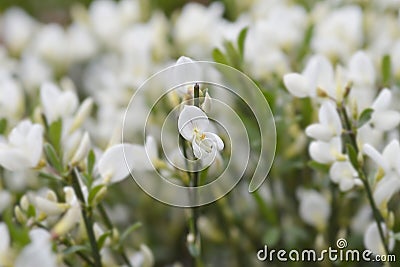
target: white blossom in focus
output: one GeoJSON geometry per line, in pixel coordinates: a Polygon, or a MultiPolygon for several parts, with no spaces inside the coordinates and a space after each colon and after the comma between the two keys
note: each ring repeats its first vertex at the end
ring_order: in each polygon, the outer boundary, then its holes
{"type": "Polygon", "coordinates": [[[329,173],[330,177],[332,181],[338,184],[341,191],[347,191],[351,190],[354,186],[358,184],[357,179],[357,173],[349,161],[336,161],[331,165],[329,173]]]}
{"type": "Polygon", "coordinates": [[[28,168],[33,168],[37,166],[42,155],[43,143],[43,127],[38,124],[32,124],[29,120],[24,120],[17,125],[10,133],[7,141],[0,139],[0,165],[7,169],[12,171],[21,170],[28,168]]]}
{"type": "Polygon", "coordinates": [[[313,141],[309,146],[309,153],[312,159],[320,163],[327,164],[332,163],[337,160],[342,160],[346,159],[344,155],[342,153],[342,144],[341,137],[335,137],[330,140],[331,141],[326,142],[322,141],[313,141]]]}

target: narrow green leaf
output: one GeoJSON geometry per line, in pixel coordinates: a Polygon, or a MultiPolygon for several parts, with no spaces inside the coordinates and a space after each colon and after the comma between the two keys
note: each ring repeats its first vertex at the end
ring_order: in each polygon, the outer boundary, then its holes
{"type": "Polygon", "coordinates": [[[51,144],[47,143],[45,143],[44,148],[44,152],[45,150],[46,157],[50,165],[54,168],[60,173],[64,172],[63,171],[63,167],[61,162],[54,148],[51,144]]]}
{"type": "Polygon", "coordinates": [[[27,213],[26,213],[29,218],[34,217],[36,216],[36,212],[35,208],[31,203],[28,207],[27,213]]]}
{"type": "Polygon", "coordinates": [[[248,27],[245,27],[240,31],[237,42],[239,53],[241,57],[242,59],[244,55],[245,42],[248,30],[248,27]]]}
{"type": "Polygon", "coordinates": [[[239,53],[235,48],[232,42],[227,41],[223,43],[225,44],[224,45],[226,52],[227,57],[232,66],[238,68],[240,67],[241,57],[239,53]]]}
{"type": "Polygon", "coordinates": [[[353,146],[349,145],[351,144],[346,144],[347,153],[349,157],[351,163],[355,169],[358,169],[359,167],[359,165],[357,157],[357,153],[353,146]]]}
{"type": "Polygon", "coordinates": [[[3,135],[5,132],[7,128],[7,120],[4,118],[3,117],[0,121],[0,135],[3,135]]]}
{"type": "Polygon", "coordinates": [[[111,231],[108,231],[104,233],[98,238],[97,242],[99,250],[101,250],[108,236],[109,237],[111,235],[111,231]]]}
{"type": "Polygon", "coordinates": [[[127,238],[130,234],[142,226],[141,222],[136,222],[124,231],[120,238],[120,244],[122,244],[127,238]]]}
{"type": "Polygon", "coordinates": [[[80,245],[74,245],[72,246],[71,246],[62,251],[63,254],[66,255],[75,254],[77,252],[90,252],[91,250],[88,246],[80,245]]]}
{"type": "Polygon", "coordinates": [[[277,226],[272,226],[267,229],[264,235],[264,243],[267,244],[272,247],[276,245],[278,242],[280,238],[281,234],[280,228],[277,226]]]}
{"type": "Polygon", "coordinates": [[[60,146],[62,130],[62,120],[60,119],[51,124],[48,130],[48,137],[50,144],[52,144],[55,150],[59,155],[60,153],[60,146]]]}
{"type": "Polygon", "coordinates": [[[365,124],[371,119],[373,111],[375,111],[371,108],[366,108],[368,109],[364,109],[360,115],[357,123],[357,127],[359,128],[363,126],[365,124]]]}
{"type": "Polygon", "coordinates": [[[91,175],[92,175],[93,170],[95,163],[96,160],[94,151],[92,150],[90,150],[87,157],[87,162],[88,174],[91,175]]]}
{"type": "Polygon", "coordinates": [[[319,171],[324,173],[328,173],[330,168],[329,165],[320,163],[312,160],[308,162],[307,165],[314,170],[319,171]]]}
{"type": "Polygon", "coordinates": [[[25,246],[30,243],[29,233],[29,229],[26,227],[22,227],[15,223],[12,218],[12,213],[8,208],[3,214],[3,219],[6,224],[8,228],[11,239],[16,246],[20,248],[24,247],[25,246]]]}
{"type": "Polygon", "coordinates": [[[89,193],[88,200],[89,205],[91,205],[93,201],[93,199],[96,197],[97,193],[106,185],[100,184],[102,185],[98,185],[91,189],[89,193]]]}
{"type": "Polygon", "coordinates": [[[227,65],[229,65],[229,64],[228,60],[227,60],[225,55],[217,48],[215,48],[212,53],[213,58],[215,62],[227,65]]]}
{"type": "Polygon", "coordinates": [[[390,55],[387,55],[387,54],[383,56],[382,61],[381,67],[382,75],[382,81],[384,85],[390,85],[391,81],[392,72],[391,65],[391,59],[390,55]]]}

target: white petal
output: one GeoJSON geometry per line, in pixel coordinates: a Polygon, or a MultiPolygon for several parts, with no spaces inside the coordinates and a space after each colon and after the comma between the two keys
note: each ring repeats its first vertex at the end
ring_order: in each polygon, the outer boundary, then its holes
{"type": "MultiPolygon", "coordinates": [[[[376,255],[386,255],[386,254],[379,232],[376,222],[374,222],[370,224],[365,232],[364,237],[364,246],[369,250],[376,255]]],[[[393,250],[394,246],[394,239],[391,232],[390,234],[389,232],[389,250],[393,250]]],[[[381,223],[381,226],[385,235],[388,233],[386,225],[383,223],[381,223]]]]}
{"type": "Polygon", "coordinates": [[[133,162],[130,160],[125,161],[125,155],[129,155],[129,159],[135,154],[134,150],[133,145],[127,144],[118,144],[107,149],[104,153],[100,159],[98,163],[98,169],[101,176],[106,180],[110,179],[110,182],[115,183],[120,181],[127,177],[129,173],[129,171],[133,166],[133,162]]]}
{"type": "Polygon", "coordinates": [[[213,133],[209,132],[205,132],[204,134],[206,137],[206,139],[211,139],[215,144],[218,151],[220,151],[224,148],[224,144],[221,138],[217,135],[213,133]]]}
{"type": "Polygon", "coordinates": [[[340,118],[338,113],[334,105],[329,101],[325,101],[321,106],[319,113],[319,119],[321,123],[330,126],[335,134],[336,135],[340,135],[342,130],[342,127],[340,118]]]}
{"type": "Polygon", "coordinates": [[[200,132],[204,132],[208,127],[209,123],[207,115],[198,107],[185,105],[179,116],[178,121],[178,128],[180,133],[186,140],[191,141],[193,137],[195,129],[196,129],[200,132]]]}
{"type": "Polygon", "coordinates": [[[383,111],[374,111],[372,114],[371,120],[371,124],[376,128],[382,131],[388,131],[393,129],[399,125],[400,121],[400,114],[398,111],[392,110],[387,110],[383,111]]]}
{"type": "Polygon", "coordinates": [[[320,163],[326,164],[331,163],[336,160],[339,155],[341,155],[341,141],[339,137],[336,137],[329,141],[331,142],[315,141],[311,142],[310,146],[309,147],[309,152],[312,159],[320,163]]]}
{"type": "Polygon", "coordinates": [[[190,63],[195,62],[190,58],[185,56],[181,56],[176,62],[176,65],[187,63],[190,63]]]}
{"type": "Polygon", "coordinates": [[[365,144],[363,147],[363,152],[373,160],[377,164],[385,170],[385,172],[389,172],[390,170],[390,168],[383,156],[372,146],[368,144],[365,144]]]}
{"type": "Polygon", "coordinates": [[[150,159],[151,160],[157,159],[158,157],[158,152],[156,140],[151,136],[147,136],[146,139],[145,148],[147,152],[148,156],[150,159]]]}
{"type": "Polygon", "coordinates": [[[388,108],[389,108],[391,102],[392,96],[392,94],[390,90],[386,88],[384,88],[379,94],[375,100],[372,105],[372,109],[374,109],[374,111],[385,110],[388,108]]]}
{"type": "Polygon", "coordinates": [[[331,180],[334,182],[339,184],[341,192],[342,191],[347,191],[351,189],[354,185],[354,177],[356,173],[356,172],[352,166],[348,161],[338,161],[333,163],[331,167],[329,172],[331,180]]]}
{"type": "Polygon", "coordinates": [[[31,167],[31,164],[29,160],[23,152],[24,151],[22,151],[18,149],[10,148],[6,150],[2,149],[0,151],[0,165],[7,169],[11,171],[14,171],[26,169],[31,167]]]}
{"type": "Polygon", "coordinates": [[[400,189],[400,179],[397,178],[399,177],[391,176],[385,176],[377,185],[373,195],[376,203],[379,207],[384,201],[389,201],[395,193],[397,193],[400,189]]]}
{"type": "Polygon", "coordinates": [[[396,140],[393,140],[387,145],[383,151],[382,155],[383,157],[386,161],[389,166],[390,168],[391,166],[392,170],[397,171],[398,168],[400,168],[400,148],[399,141],[395,139],[396,140]]]}
{"type": "Polygon", "coordinates": [[[311,89],[309,84],[306,78],[300,74],[296,73],[289,73],[291,74],[286,74],[283,79],[284,81],[285,86],[291,94],[297,97],[302,98],[310,96],[310,91],[311,89]]]}
{"type": "Polygon", "coordinates": [[[206,153],[206,151],[202,150],[200,146],[198,145],[200,144],[197,144],[196,140],[193,140],[192,145],[193,152],[195,156],[195,157],[200,159],[205,155],[202,155],[206,153]]]}
{"type": "Polygon", "coordinates": [[[349,78],[353,81],[356,86],[372,86],[375,82],[375,69],[372,61],[366,53],[362,51],[359,51],[353,55],[350,60],[349,65],[349,78]]]}
{"type": "Polygon", "coordinates": [[[89,135],[86,131],[78,147],[75,152],[74,156],[72,158],[71,163],[75,164],[85,159],[91,147],[91,144],[89,135]]]}
{"type": "Polygon", "coordinates": [[[3,252],[4,254],[8,249],[10,245],[10,237],[7,225],[3,222],[0,222],[0,237],[1,235],[0,242],[0,256],[3,252]]]}
{"type": "Polygon", "coordinates": [[[58,203],[47,199],[42,197],[37,196],[32,198],[32,202],[37,209],[43,212],[48,215],[59,215],[66,211],[66,210],[69,206],[68,204],[58,203]]]}
{"type": "Polygon", "coordinates": [[[321,124],[313,124],[309,126],[308,126],[305,131],[306,135],[315,139],[327,142],[333,137],[333,133],[330,128],[325,125],[321,124]]]}
{"type": "Polygon", "coordinates": [[[334,84],[334,73],[332,65],[329,60],[325,57],[320,55],[315,55],[309,60],[306,67],[303,72],[304,77],[309,81],[312,90],[310,95],[314,97],[316,90],[318,87],[326,91],[330,91],[334,84]]]}

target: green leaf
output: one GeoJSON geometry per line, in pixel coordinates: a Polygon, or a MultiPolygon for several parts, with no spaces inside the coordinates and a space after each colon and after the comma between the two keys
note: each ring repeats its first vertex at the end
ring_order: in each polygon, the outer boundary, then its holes
{"type": "Polygon", "coordinates": [[[38,173],[40,174],[38,174],[40,178],[49,179],[47,180],[55,181],[60,182],[58,181],[63,181],[61,177],[57,175],[48,173],[40,172],[38,173]]]}
{"type": "Polygon", "coordinates": [[[64,255],[76,254],[74,253],[78,252],[90,252],[91,250],[88,246],[82,245],[74,245],[72,246],[71,246],[62,251],[64,255]]]}
{"type": "Polygon", "coordinates": [[[29,204],[28,208],[27,213],[26,213],[29,218],[34,217],[36,216],[36,212],[35,207],[31,204],[29,204]]]}
{"type": "Polygon", "coordinates": [[[102,184],[100,185],[98,185],[91,189],[89,193],[88,200],[89,205],[91,205],[98,192],[104,187],[106,186],[102,184]]]}
{"type": "Polygon", "coordinates": [[[382,81],[384,85],[390,85],[391,81],[392,70],[391,67],[391,59],[390,55],[387,55],[387,54],[383,56],[382,61],[381,67],[382,75],[382,81]]]}
{"type": "Polygon", "coordinates": [[[228,58],[228,60],[231,64],[234,67],[238,68],[240,67],[241,57],[238,51],[237,51],[232,43],[232,42],[227,41],[223,43],[226,50],[226,54],[228,58]]]}
{"type": "Polygon", "coordinates": [[[92,175],[93,170],[95,163],[96,159],[95,154],[93,150],[90,150],[88,154],[87,161],[88,174],[91,175],[92,175]]]}
{"type": "Polygon", "coordinates": [[[347,153],[349,157],[351,163],[355,169],[358,169],[359,167],[359,165],[357,157],[357,153],[355,149],[352,145],[348,144],[346,144],[347,153]]]}
{"type": "Polygon", "coordinates": [[[61,162],[56,152],[56,151],[52,145],[48,143],[45,143],[44,148],[44,152],[45,150],[46,157],[50,165],[54,168],[60,173],[63,173],[63,167],[61,162]]]}
{"type": "Polygon", "coordinates": [[[15,223],[12,218],[12,213],[10,210],[6,210],[3,214],[3,219],[6,224],[8,228],[11,239],[16,246],[20,248],[24,247],[25,246],[30,243],[29,233],[29,229],[26,227],[22,227],[15,223]]]}
{"type": "Polygon", "coordinates": [[[5,132],[7,128],[7,119],[3,118],[0,120],[0,135],[3,135],[5,132]]]}
{"type": "Polygon", "coordinates": [[[48,139],[50,143],[51,144],[52,144],[55,150],[59,155],[60,153],[60,146],[62,130],[62,123],[61,119],[59,119],[51,124],[48,130],[48,139]]]}
{"type": "Polygon", "coordinates": [[[224,54],[217,48],[215,48],[212,53],[213,58],[215,62],[227,65],[229,65],[229,63],[224,54]]]}
{"type": "Polygon", "coordinates": [[[360,115],[357,124],[357,128],[359,128],[363,126],[365,124],[371,119],[373,111],[375,111],[371,108],[366,108],[368,109],[364,109],[360,115]]]}
{"type": "Polygon", "coordinates": [[[245,27],[240,31],[237,42],[239,53],[241,57],[242,59],[244,55],[245,41],[248,31],[248,27],[245,27]]]}
{"type": "Polygon", "coordinates": [[[108,236],[109,237],[111,235],[111,231],[108,231],[104,233],[98,238],[97,242],[99,250],[102,249],[103,246],[108,236]]]}
{"type": "Polygon", "coordinates": [[[122,244],[127,238],[130,234],[142,226],[141,222],[136,222],[136,223],[132,225],[124,231],[120,238],[120,244],[122,244]]]}
{"type": "Polygon", "coordinates": [[[323,172],[324,173],[328,173],[330,168],[330,166],[326,164],[323,164],[312,160],[308,162],[307,165],[314,170],[323,172]]]}
{"type": "Polygon", "coordinates": [[[263,240],[265,244],[267,244],[272,247],[276,245],[278,242],[280,238],[281,234],[280,228],[277,226],[272,226],[267,229],[264,235],[264,239],[263,240]]]}

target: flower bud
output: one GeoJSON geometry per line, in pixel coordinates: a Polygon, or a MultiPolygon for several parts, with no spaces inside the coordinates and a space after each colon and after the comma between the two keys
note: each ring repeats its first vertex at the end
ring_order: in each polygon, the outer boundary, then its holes
{"type": "Polygon", "coordinates": [[[53,237],[57,237],[63,235],[69,231],[71,229],[79,222],[80,218],[80,207],[77,205],[75,205],[71,207],[61,219],[54,227],[52,231],[52,235],[53,237]]]}
{"type": "Polygon", "coordinates": [[[88,98],[84,100],[77,111],[69,131],[71,133],[78,129],[87,118],[90,114],[92,110],[94,103],[94,102],[92,98],[88,98]]]}
{"type": "Polygon", "coordinates": [[[71,165],[75,166],[76,165],[81,161],[84,160],[88,153],[90,149],[91,145],[89,134],[86,131],[80,143],[73,156],[71,161],[71,165]]]}
{"type": "Polygon", "coordinates": [[[19,206],[15,206],[14,210],[15,216],[18,222],[23,225],[26,223],[27,219],[26,215],[23,212],[20,208],[19,206]]]}

